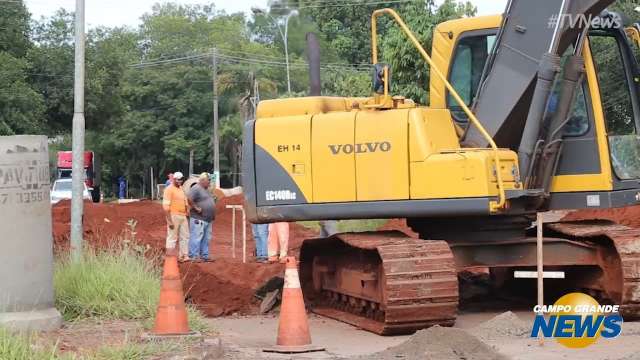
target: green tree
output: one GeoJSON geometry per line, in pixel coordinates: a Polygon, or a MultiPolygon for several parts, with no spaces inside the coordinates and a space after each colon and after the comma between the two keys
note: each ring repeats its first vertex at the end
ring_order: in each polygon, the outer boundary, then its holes
{"type": "Polygon", "coordinates": [[[29,27],[30,16],[22,0],[10,1],[0,2],[0,31],[0,51],[8,53],[15,57],[19,58],[24,57],[31,45],[29,39],[30,25],[29,27]]]}
{"type": "Polygon", "coordinates": [[[32,70],[31,65],[24,57],[30,47],[29,32],[29,15],[22,0],[11,2],[0,2],[0,54],[0,104],[0,135],[29,134],[40,133],[44,132],[44,122],[42,116],[44,109],[42,96],[29,84],[29,75],[32,70]]]}
{"type": "Polygon", "coordinates": [[[234,124],[238,119],[238,103],[251,87],[248,74],[252,72],[260,79],[265,78],[262,89],[272,89],[270,80],[281,68],[248,64],[243,59],[252,55],[259,58],[273,56],[273,51],[261,44],[252,41],[243,15],[219,13],[212,6],[184,6],[169,3],[155,6],[150,13],[144,16],[138,39],[137,65],[127,66],[121,88],[127,115],[114,123],[105,135],[105,149],[115,149],[122,162],[110,171],[113,178],[125,173],[129,178],[146,176],[149,166],[154,166],[158,174],[179,170],[185,171],[188,165],[189,153],[193,149],[195,156],[195,171],[213,171],[212,148],[212,47],[218,48],[218,75],[221,157],[221,173],[226,175],[223,179],[227,185],[231,183],[230,175],[238,171],[237,148],[229,144],[239,141],[239,126],[230,127],[235,131],[228,131],[227,123],[234,124]],[[140,128],[142,148],[136,146],[129,148],[133,139],[127,141],[117,138],[137,120],[147,124],[140,128]],[[146,152],[144,159],[132,153],[142,149],[146,152]],[[150,122],[154,124],[154,131],[143,131],[150,122]]]}
{"type": "MultiPolygon", "coordinates": [[[[381,40],[381,50],[384,61],[390,65],[392,69],[393,92],[402,95],[422,104],[428,104],[429,67],[400,28],[394,25],[390,27],[381,40]]],[[[431,48],[433,31],[437,25],[445,21],[462,17],[475,15],[476,9],[470,2],[462,3],[451,0],[446,0],[437,8],[432,0],[422,2],[410,3],[403,5],[399,12],[408,26],[420,41],[423,47],[430,53],[431,48]]]]}
{"type": "Polygon", "coordinates": [[[35,23],[32,32],[32,38],[35,44],[29,51],[27,57],[32,65],[31,83],[38,92],[43,95],[45,103],[45,116],[49,134],[63,133],[70,130],[73,113],[73,58],[74,54],[73,39],[73,14],[61,9],[50,18],[43,19],[35,23]]]}
{"type": "MultiPolygon", "coordinates": [[[[380,8],[387,8],[400,9],[401,3],[395,2],[385,2],[364,0],[350,1],[345,5],[338,2],[329,2],[320,7],[318,2],[314,0],[282,0],[272,4],[272,9],[281,9],[285,7],[299,8],[302,17],[307,17],[314,21],[323,36],[329,43],[329,47],[335,51],[341,60],[351,64],[367,64],[371,62],[371,13],[380,8]]],[[[389,22],[385,19],[380,22],[379,29],[383,34],[389,22]]],[[[424,0],[416,0],[417,4],[424,0]]]]}

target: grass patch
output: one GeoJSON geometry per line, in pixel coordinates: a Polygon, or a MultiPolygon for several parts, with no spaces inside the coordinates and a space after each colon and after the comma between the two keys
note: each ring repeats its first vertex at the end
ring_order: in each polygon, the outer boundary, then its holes
{"type": "MultiPolygon", "coordinates": [[[[338,222],[338,232],[342,233],[345,232],[359,232],[374,231],[384,225],[388,220],[384,219],[367,219],[365,220],[342,220],[338,222]]],[[[320,231],[320,226],[318,221],[300,221],[299,224],[308,228],[320,231]]]]}
{"type": "MultiPolygon", "coordinates": [[[[159,298],[161,273],[154,260],[146,258],[139,249],[124,247],[105,250],[88,250],[77,262],[65,257],[58,258],[55,266],[54,281],[57,308],[68,322],[87,319],[94,320],[141,320],[145,326],[153,323],[159,298]]],[[[201,313],[190,307],[189,312],[190,327],[198,331],[207,331],[207,325],[201,313]]]]}
{"type": "Polygon", "coordinates": [[[55,346],[50,349],[39,348],[32,346],[33,342],[33,337],[28,335],[13,333],[3,328],[0,328],[0,359],[5,360],[29,360],[33,359],[42,360],[57,360],[58,358],[55,352],[55,346]]]}
{"type": "Polygon", "coordinates": [[[54,282],[56,297],[56,306],[63,315],[65,320],[94,319],[112,319],[135,320],[145,319],[153,316],[159,295],[160,273],[153,263],[131,249],[124,248],[107,250],[89,250],[77,261],[72,261],[68,258],[59,258],[56,264],[54,274],[54,282]]]}
{"type": "Polygon", "coordinates": [[[115,347],[111,346],[105,346],[98,349],[94,355],[87,358],[87,360],[135,360],[148,358],[168,354],[172,352],[180,351],[182,347],[178,342],[169,342],[157,343],[153,342],[147,343],[135,343],[131,342],[120,346],[115,347]]]}
{"type": "Polygon", "coordinates": [[[41,345],[36,341],[35,336],[11,332],[0,327],[0,359],[5,360],[134,360],[145,359],[182,351],[188,344],[176,341],[171,341],[159,343],[154,342],[144,343],[126,342],[125,344],[116,346],[103,346],[95,350],[82,355],[76,354],[58,354],[55,345],[41,345]]]}

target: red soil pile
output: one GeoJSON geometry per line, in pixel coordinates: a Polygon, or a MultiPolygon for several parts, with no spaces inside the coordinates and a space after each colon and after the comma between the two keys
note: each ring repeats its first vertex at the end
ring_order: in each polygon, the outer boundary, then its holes
{"type": "MultiPolygon", "coordinates": [[[[142,201],[125,204],[96,204],[89,202],[85,202],[83,221],[84,240],[93,246],[106,247],[125,238],[135,238],[138,243],[155,248],[163,245],[166,235],[164,215],[160,204],[149,201],[142,201]]],[[[67,249],[69,245],[70,221],[70,201],[65,201],[57,204],[52,208],[54,246],[59,250],[67,249]]]]}
{"type": "MultiPolygon", "coordinates": [[[[242,264],[242,212],[236,212],[236,258],[232,258],[232,211],[225,205],[242,204],[242,195],[220,199],[216,207],[216,218],[213,224],[213,239],[210,245],[210,253],[216,262],[187,264],[181,266],[186,297],[209,316],[217,316],[233,314],[257,314],[258,304],[253,295],[256,290],[272,277],[282,275],[285,267],[279,264],[268,265],[255,263],[254,253],[255,247],[250,224],[246,227],[247,245],[247,264],[242,264]]],[[[84,240],[97,248],[105,248],[131,237],[131,230],[135,232],[136,243],[141,244],[159,252],[164,249],[166,236],[166,225],[163,211],[160,203],[149,201],[143,201],[127,204],[97,204],[86,202],[84,213],[84,240]],[[135,227],[131,226],[130,220],[136,221],[135,227]]],[[[57,204],[52,208],[54,246],[56,251],[63,251],[69,248],[70,218],[70,202],[66,201],[57,204]]],[[[296,224],[291,224],[290,255],[298,255],[300,246],[305,238],[312,238],[318,236],[316,232],[296,224]]]]}
{"type": "Polygon", "coordinates": [[[622,208],[608,209],[580,210],[572,212],[563,218],[562,221],[589,220],[595,219],[600,220],[610,220],[620,224],[632,227],[640,227],[640,206],[636,205],[622,208]]]}
{"type": "Polygon", "coordinates": [[[412,229],[407,226],[405,219],[391,219],[384,225],[377,230],[384,231],[393,230],[400,231],[413,238],[419,238],[419,235],[412,230],[412,229]]]}
{"type": "Polygon", "coordinates": [[[244,264],[234,259],[224,258],[217,258],[213,263],[186,263],[181,265],[181,273],[183,277],[183,284],[187,301],[194,304],[205,314],[213,317],[237,314],[258,314],[259,301],[254,298],[254,292],[270,278],[283,275],[284,267],[279,264],[260,264],[252,262],[244,264]]]}

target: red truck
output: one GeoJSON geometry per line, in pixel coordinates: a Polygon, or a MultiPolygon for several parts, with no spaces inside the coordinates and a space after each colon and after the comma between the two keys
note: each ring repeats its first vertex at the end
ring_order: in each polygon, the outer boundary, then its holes
{"type": "MultiPolygon", "coordinates": [[[[100,165],[93,151],[85,151],[84,156],[85,182],[92,198],[93,202],[100,202],[100,165]]],[[[72,178],[72,151],[59,151],[57,155],[57,179],[72,178]]]]}

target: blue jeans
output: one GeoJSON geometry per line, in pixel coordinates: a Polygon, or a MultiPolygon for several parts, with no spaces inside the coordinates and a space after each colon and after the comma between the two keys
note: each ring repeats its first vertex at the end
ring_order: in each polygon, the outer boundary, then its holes
{"type": "Polygon", "coordinates": [[[190,217],[189,226],[190,231],[189,248],[189,257],[192,259],[200,258],[205,260],[209,259],[209,243],[212,231],[211,223],[196,219],[190,217]]]}
{"type": "Polygon", "coordinates": [[[259,259],[267,259],[268,255],[268,224],[252,224],[252,228],[255,241],[256,245],[256,257],[259,259]]]}

